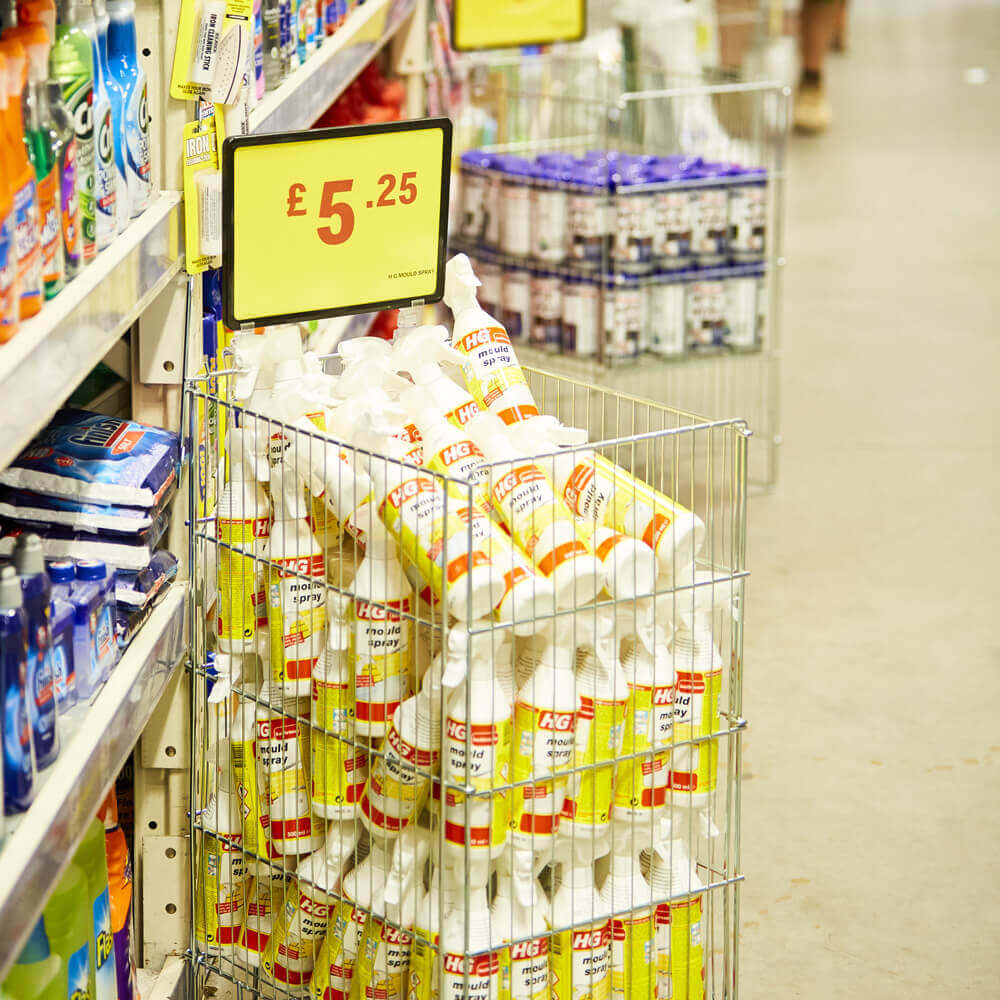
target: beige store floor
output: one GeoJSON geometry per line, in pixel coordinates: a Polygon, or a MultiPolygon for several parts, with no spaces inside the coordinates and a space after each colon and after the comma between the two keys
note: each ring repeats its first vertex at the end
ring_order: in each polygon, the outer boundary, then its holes
{"type": "Polygon", "coordinates": [[[830,59],[830,87],[837,119],[827,136],[792,141],[789,164],[782,469],[777,493],[752,500],[749,562],[753,573],[747,624],[745,711],[751,723],[745,746],[742,995],[751,1000],[1000,996],[1000,535],[1000,408],[997,387],[1000,376],[1000,6],[943,0],[857,0],[849,54],[830,59]],[[973,86],[962,76],[970,67],[986,67],[989,82],[973,86]]]}

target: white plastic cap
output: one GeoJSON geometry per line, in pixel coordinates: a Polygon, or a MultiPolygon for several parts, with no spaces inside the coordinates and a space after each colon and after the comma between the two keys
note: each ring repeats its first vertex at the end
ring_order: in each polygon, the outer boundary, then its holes
{"type": "Polygon", "coordinates": [[[450,259],[446,266],[444,300],[449,309],[456,315],[463,310],[478,305],[476,291],[481,283],[475,274],[470,260],[466,254],[460,253],[450,259]]]}

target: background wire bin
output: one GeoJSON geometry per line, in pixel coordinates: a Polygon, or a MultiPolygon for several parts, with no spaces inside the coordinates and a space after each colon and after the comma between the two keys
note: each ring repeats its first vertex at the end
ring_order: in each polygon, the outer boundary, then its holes
{"type": "Polygon", "coordinates": [[[186,401],[195,464],[191,509],[198,512],[197,485],[216,481],[218,507],[197,515],[191,533],[192,614],[192,948],[200,988],[213,972],[247,995],[386,1000],[542,1000],[736,997],[738,981],[740,747],[748,430],[741,420],[713,421],[529,368],[527,381],[541,412],[587,432],[590,444],[488,465],[473,481],[339,442],[319,429],[275,420],[231,402],[227,372],[187,382],[186,401]],[[584,517],[593,496],[585,472],[618,466],[612,509],[636,531],[645,516],[651,549],[584,517]],[[541,539],[528,560],[511,537],[541,539]],[[477,512],[485,494],[495,504],[492,518],[477,512]],[[546,500],[547,482],[559,489],[559,501],[546,500]]]}
{"type": "Polygon", "coordinates": [[[731,71],[707,70],[697,78],[619,59],[550,54],[523,65],[520,61],[473,68],[461,86],[436,73],[427,80],[433,104],[456,121],[450,244],[476,258],[483,303],[495,304],[523,358],[538,366],[705,413],[741,414],[758,434],[750,481],[769,488],[776,482],[781,410],[777,378],[781,349],[781,276],[784,263],[784,184],[789,92],[779,84],[746,80],[731,71]]]}

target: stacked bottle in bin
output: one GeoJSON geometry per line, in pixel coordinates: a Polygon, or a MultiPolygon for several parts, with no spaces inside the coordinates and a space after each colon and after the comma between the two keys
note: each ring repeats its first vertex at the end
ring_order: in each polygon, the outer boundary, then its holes
{"type": "Polygon", "coordinates": [[[579,157],[566,153],[543,153],[532,159],[472,150],[462,155],[459,241],[476,254],[485,287],[484,301],[505,306],[512,314],[514,330],[542,349],[614,358],[633,356],[646,349],[668,356],[715,347],[744,350],[760,347],[765,312],[765,267],[767,212],[767,172],[762,168],[707,162],[698,157],[634,155],[596,150],[579,157]]]}
{"type": "Polygon", "coordinates": [[[446,298],[456,317],[451,337],[442,326],[400,330],[394,345],[371,339],[342,344],[343,375],[332,379],[299,352],[295,329],[235,337],[233,348],[243,409],[229,431],[228,476],[216,513],[219,585],[212,693],[221,715],[211,793],[202,810],[196,924],[199,949],[260,975],[285,991],[322,998],[555,997],[702,997],[700,916],[705,890],[693,864],[686,817],[707,803],[717,779],[721,658],[695,564],[706,528],[698,516],[589,447],[577,431],[540,412],[500,322],[479,308],[470,261],[461,255],[449,263],[446,298]]]}

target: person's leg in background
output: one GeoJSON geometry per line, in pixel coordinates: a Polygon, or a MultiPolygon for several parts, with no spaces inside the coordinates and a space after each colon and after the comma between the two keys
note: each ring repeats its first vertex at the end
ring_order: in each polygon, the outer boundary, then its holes
{"type": "Polygon", "coordinates": [[[846,52],[847,15],[847,0],[835,0],[836,13],[835,18],[834,32],[831,42],[834,51],[839,52],[846,52]]]}
{"type": "Polygon", "coordinates": [[[794,123],[797,130],[809,133],[823,132],[830,124],[831,112],[825,89],[823,74],[825,59],[834,37],[838,19],[838,0],[803,0],[801,14],[801,30],[800,37],[802,61],[802,75],[795,101],[794,123]]]}

